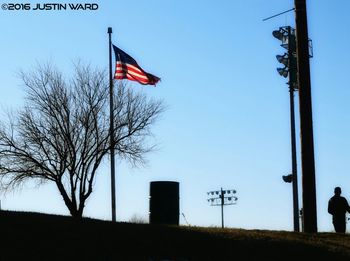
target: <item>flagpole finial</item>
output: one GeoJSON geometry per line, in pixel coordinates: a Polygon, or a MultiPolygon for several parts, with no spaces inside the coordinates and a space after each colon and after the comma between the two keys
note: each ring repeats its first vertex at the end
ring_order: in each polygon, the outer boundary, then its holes
{"type": "Polygon", "coordinates": [[[108,33],[112,33],[112,27],[108,27],[108,33]]]}

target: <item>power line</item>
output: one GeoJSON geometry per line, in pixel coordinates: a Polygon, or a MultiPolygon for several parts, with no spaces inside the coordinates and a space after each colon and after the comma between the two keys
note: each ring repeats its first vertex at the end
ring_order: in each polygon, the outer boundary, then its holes
{"type": "Polygon", "coordinates": [[[272,16],[262,19],[262,21],[265,21],[273,18],[278,16],[289,12],[295,10],[295,8],[291,8],[293,9],[290,9],[286,11],[282,12],[272,16]]]}

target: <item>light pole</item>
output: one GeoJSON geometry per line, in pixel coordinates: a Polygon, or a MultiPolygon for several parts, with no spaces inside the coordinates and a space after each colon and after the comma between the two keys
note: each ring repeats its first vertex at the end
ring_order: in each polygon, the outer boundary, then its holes
{"type": "Polygon", "coordinates": [[[211,206],[221,206],[221,216],[222,228],[224,228],[224,206],[227,205],[231,205],[236,204],[236,203],[238,199],[234,194],[236,194],[236,190],[223,190],[222,188],[218,191],[213,191],[207,192],[208,197],[207,201],[209,202],[211,206]]]}
{"type": "Polygon", "coordinates": [[[294,91],[298,90],[297,73],[296,49],[295,30],[289,26],[284,26],[286,27],[281,27],[277,30],[273,31],[273,36],[282,42],[281,46],[288,51],[283,55],[277,55],[276,57],[278,61],[284,65],[284,68],[277,68],[278,73],[285,78],[289,76],[289,80],[288,85],[289,85],[290,101],[290,111],[291,133],[291,146],[292,168],[292,174],[282,177],[285,182],[292,183],[293,187],[293,208],[294,232],[300,232],[299,215],[298,185],[297,176],[297,166],[296,147],[295,124],[295,114],[294,95],[294,91]]]}

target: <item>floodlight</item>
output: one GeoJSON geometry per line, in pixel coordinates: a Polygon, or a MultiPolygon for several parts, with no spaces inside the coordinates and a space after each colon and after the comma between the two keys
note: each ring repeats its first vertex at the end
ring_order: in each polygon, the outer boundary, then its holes
{"type": "Polygon", "coordinates": [[[279,62],[286,66],[288,66],[288,60],[289,62],[288,55],[286,53],[283,55],[276,55],[276,58],[278,61],[279,62]]]}
{"type": "Polygon", "coordinates": [[[288,71],[287,67],[283,67],[285,68],[277,68],[278,73],[285,78],[288,76],[288,71]]]}
{"type": "Polygon", "coordinates": [[[287,183],[291,183],[293,180],[293,175],[291,174],[287,175],[282,176],[283,181],[287,183]]]}

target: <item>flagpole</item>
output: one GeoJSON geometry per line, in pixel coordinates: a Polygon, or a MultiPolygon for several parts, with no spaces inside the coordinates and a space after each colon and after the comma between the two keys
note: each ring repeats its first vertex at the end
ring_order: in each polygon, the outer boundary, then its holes
{"type": "Polygon", "coordinates": [[[110,106],[110,146],[111,162],[110,160],[111,166],[110,165],[111,171],[111,203],[112,217],[112,221],[115,222],[116,220],[116,208],[115,177],[115,157],[114,130],[114,117],[113,110],[114,106],[113,101],[114,94],[113,89],[113,85],[112,64],[112,44],[111,40],[112,28],[108,26],[109,42],[109,84],[110,106]]]}

